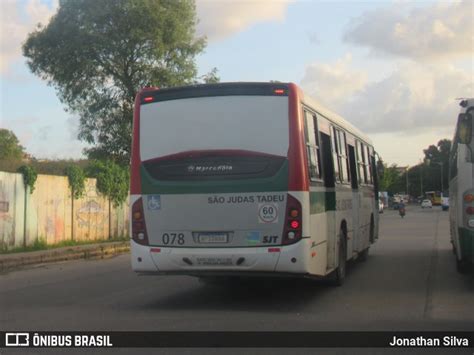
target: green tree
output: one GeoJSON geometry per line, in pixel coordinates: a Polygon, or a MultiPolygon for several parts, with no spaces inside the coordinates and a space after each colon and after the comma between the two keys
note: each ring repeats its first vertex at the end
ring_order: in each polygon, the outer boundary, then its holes
{"type": "MultiPolygon", "coordinates": [[[[202,52],[205,46],[205,39],[195,37],[196,14],[194,0],[61,0],[58,11],[46,27],[40,27],[29,35],[23,47],[23,53],[32,72],[54,86],[61,101],[67,106],[67,110],[78,115],[80,119],[79,138],[95,146],[85,151],[92,158],[103,158],[112,159],[125,165],[129,163],[134,98],[139,89],[148,85],[164,87],[193,83],[197,74],[195,56],[202,52]]],[[[216,79],[216,73],[211,72],[210,79],[216,79]]]]}
{"type": "MultiPolygon", "coordinates": [[[[200,80],[204,83],[209,84],[216,83],[220,82],[220,77],[218,76],[218,72],[217,68],[214,67],[210,72],[206,74],[199,77],[200,80]]],[[[199,81],[196,81],[196,83],[199,83],[199,81]]]]}
{"type": "Polygon", "coordinates": [[[5,129],[0,129],[0,160],[21,160],[24,154],[24,148],[20,145],[18,140],[16,136],[12,131],[5,129]]]}
{"type": "Polygon", "coordinates": [[[65,168],[65,175],[67,176],[70,188],[71,188],[71,193],[73,200],[81,198],[85,193],[85,183],[86,177],[83,170],[78,166],[72,165],[65,168]]]}
{"type": "Polygon", "coordinates": [[[75,236],[75,229],[74,227],[75,223],[74,214],[75,210],[74,203],[75,199],[81,198],[85,193],[85,185],[86,177],[83,169],[76,165],[71,165],[65,168],[65,175],[67,176],[70,188],[71,188],[71,222],[72,220],[71,229],[71,239],[74,240],[75,236]]]}
{"type": "Polygon", "coordinates": [[[449,156],[452,142],[448,139],[445,139],[438,141],[437,145],[431,145],[426,149],[423,150],[425,155],[424,162],[426,166],[425,169],[430,171],[427,181],[427,186],[426,191],[433,190],[441,190],[441,185],[442,185],[445,191],[449,188],[449,156]],[[441,184],[441,175],[442,177],[443,183],[441,184]]]}
{"type": "Polygon", "coordinates": [[[111,161],[95,161],[88,169],[88,175],[97,178],[97,188],[100,193],[105,196],[113,203],[114,207],[118,207],[127,199],[129,188],[129,170],[111,161]]]}
{"type": "Polygon", "coordinates": [[[385,163],[384,165],[383,173],[380,179],[380,191],[387,191],[391,194],[399,191],[400,185],[401,176],[397,167],[394,163],[389,168],[385,163]]]}

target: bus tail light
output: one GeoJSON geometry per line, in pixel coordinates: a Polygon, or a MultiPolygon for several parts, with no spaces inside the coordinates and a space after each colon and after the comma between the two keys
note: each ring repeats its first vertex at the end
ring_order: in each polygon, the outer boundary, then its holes
{"type": "Polygon", "coordinates": [[[465,194],[463,199],[465,199],[463,200],[467,203],[470,203],[474,201],[474,195],[472,194],[468,194],[470,193],[466,194],[465,194]]]}
{"type": "Polygon", "coordinates": [[[143,209],[143,204],[141,196],[132,206],[132,222],[131,220],[132,228],[132,239],[137,243],[143,245],[147,245],[149,244],[144,216],[143,209]]]}
{"type": "Polygon", "coordinates": [[[463,218],[463,223],[466,227],[470,228],[474,228],[474,189],[471,189],[464,191],[462,201],[463,199],[463,209],[464,213],[463,218]]]}
{"type": "Polygon", "coordinates": [[[287,194],[286,218],[283,233],[282,244],[292,244],[298,241],[302,238],[302,227],[301,206],[300,202],[295,198],[289,194],[287,194]]]}

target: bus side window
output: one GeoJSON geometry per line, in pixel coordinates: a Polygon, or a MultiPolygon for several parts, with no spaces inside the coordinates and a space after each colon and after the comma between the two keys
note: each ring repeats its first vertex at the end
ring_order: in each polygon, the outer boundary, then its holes
{"type": "Polygon", "coordinates": [[[337,131],[333,126],[332,128],[332,133],[333,137],[332,141],[333,145],[332,150],[333,159],[334,171],[335,180],[336,182],[340,182],[340,169],[338,161],[338,146],[337,131]]]}
{"type": "Polygon", "coordinates": [[[372,171],[373,181],[374,186],[374,190],[375,196],[378,196],[379,188],[378,176],[376,167],[376,163],[375,156],[372,155],[370,158],[372,171]]]}
{"type": "Polygon", "coordinates": [[[367,146],[364,147],[366,148],[365,150],[367,166],[367,183],[369,184],[373,184],[372,164],[371,159],[370,148],[367,146]]]}
{"type": "Polygon", "coordinates": [[[340,149],[339,154],[339,164],[341,168],[341,179],[342,181],[347,183],[351,181],[350,174],[349,163],[348,158],[346,136],[345,132],[341,131],[339,131],[339,145],[340,149]]]}
{"type": "Polygon", "coordinates": [[[356,145],[357,149],[357,158],[359,174],[359,183],[364,184],[367,182],[367,178],[364,159],[363,146],[361,142],[357,141],[356,145]]]}
{"type": "Polygon", "coordinates": [[[305,127],[306,145],[309,167],[309,172],[311,180],[316,180],[321,179],[321,168],[319,146],[318,132],[317,125],[317,121],[315,116],[309,112],[305,110],[305,127]]]}
{"type": "Polygon", "coordinates": [[[335,172],[334,163],[337,163],[337,161],[333,161],[332,157],[331,140],[330,136],[320,131],[321,141],[322,162],[323,166],[323,174],[325,186],[326,187],[330,188],[335,186],[335,172]]]}
{"type": "Polygon", "coordinates": [[[348,145],[349,160],[350,164],[351,184],[352,189],[358,189],[357,168],[356,169],[357,164],[355,154],[355,149],[352,145],[348,145]]]}

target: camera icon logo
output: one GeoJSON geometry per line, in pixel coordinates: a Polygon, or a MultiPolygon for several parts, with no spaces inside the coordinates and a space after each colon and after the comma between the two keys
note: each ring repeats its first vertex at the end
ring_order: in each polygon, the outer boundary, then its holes
{"type": "Polygon", "coordinates": [[[25,347],[29,346],[29,333],[6,333],[5,336],[5,344],[6,346],[15,347],[25,347]]]}

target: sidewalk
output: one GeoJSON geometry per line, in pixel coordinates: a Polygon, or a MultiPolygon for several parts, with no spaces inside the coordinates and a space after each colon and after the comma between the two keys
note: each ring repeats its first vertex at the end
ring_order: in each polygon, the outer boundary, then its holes
{"type": "Polygon", "coordinates": [[[129,241],[121,241],[119,242],[107,242],[94,244],[90,244],[37,251],[6,254],[0,254],[0,273],[14,270],[33,265],[54,262],[81,259],[101,259],[110,257],[130,251],[130,245],[129,241]]]}

